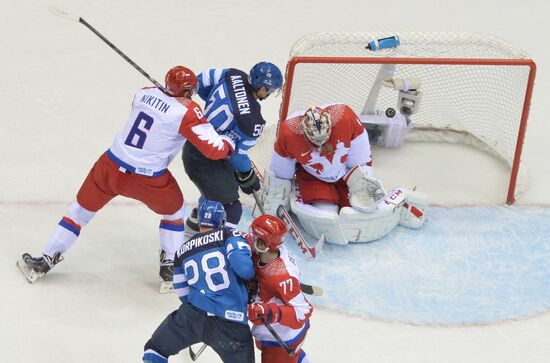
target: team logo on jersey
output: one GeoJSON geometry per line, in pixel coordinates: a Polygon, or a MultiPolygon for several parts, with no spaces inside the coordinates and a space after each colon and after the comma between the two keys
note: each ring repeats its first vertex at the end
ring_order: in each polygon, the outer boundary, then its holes
{"type": "Polygon", "coordinates": [[[238,321],[243,321],[244,319],[244,313],[237,311],[226,310],[225,313],[225,318],[229,320],[238,321]]]}
{"type": "Polygon", "coordinates": [[[223,135],[228,137],[235,142],[236,142],[240,141],[241,137],[237,133],[232,130],[230,130],[222,133],[223,135]]]}
{"type": "Polygon", "coordinates": [[[347,159],[349,148],[343,142],[339,142],[336,146],[336,150],[333,150],[331,145],[332,154],[328,155],[322,155],[317,149],[311,152],[311,157],[309,161],[303,165],[306,170],[313,174],[318,176],[323,181],[333,182],[339,179],[344,169],[344,164],[347,159]]]}

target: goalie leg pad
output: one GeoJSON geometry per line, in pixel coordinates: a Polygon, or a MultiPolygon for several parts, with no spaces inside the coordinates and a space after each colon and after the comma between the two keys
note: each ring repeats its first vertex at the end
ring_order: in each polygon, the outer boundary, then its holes
{"type": "Polygon", "coordinates": [[[292,187],[291,204],[291,211],[296,215],[301,226],[307,233],[316,238],[320,238],[323,233],[326,241],[331,243],[343,245],[348,243],[346,239],[344,238],[341,226],[340,226],[338,214],[333,211],[321,209],[309,204],[302,203],[299,191],[292,187]]]}
{"type": "Polygon", "coordinates": [[[426,194],[404,188],[396,188],[403,190],[406,196],[405,202],[401,211],[401,215],[400,224],[406,227],[416,229],[421,228],[427,221],[426,214],[429,204],[429,200],[426,194]]]}
{"type": "Polygon", "coordinates": [[[386,235],[391,231],[400,223],[401,215],[401,210],[405,201],[405,194],[401,192],[396,192],[396,190],[391,190],[385,197],[377,203],[377,207],[370,213],[365,213],[354,208],[346,207],[341,209],[339,219],[345,238],[350,242],[369,242],[381,238],[386,235]]]}
{"type": "Polygon", "coordinates": [[[264,172],[264,180],[260,194],[260,200],[262,201],[264,210],[266,214],[276,215],[277,207],[282,204],[287,209],[289,209],[291,188],[291,181],[283,179],[277,178],[270,169],[266,168],[264,172]]]}
{"type": "Polygon", "coordinates": [[[377,201],[383,198],[386,193],[385,192],[380,180],[368,175],[361,165],[356,165],[344,176],[344,180],[347,184],[349,189],[349,195],[350,205],[356,209],[363,212],[373,212],[377,207],[377,201]]]}

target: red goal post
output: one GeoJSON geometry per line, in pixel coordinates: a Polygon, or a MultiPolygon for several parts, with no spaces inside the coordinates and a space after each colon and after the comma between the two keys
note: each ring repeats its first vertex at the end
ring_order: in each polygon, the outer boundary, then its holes
{"type": "MultiPolygon", "coordinates": [[[[307,35],[296,42],[292,49],[286,72],[279,122],[286,119],[288,114],[315,104],[343,102],[349,105],[360,114],[380,66],[386,64],[396,65],[394,78],[419,78],[422,82],[422,104],[419,112],[411,117],[415,127],[408,137],[417,141],[425,140],[466,143],[489,152],[507,163],[511,169],[506,202],[511,205],[520,191],[518,184],[521,156],[536,71],[536,65],[524,51],[498,39],[489,36],[467,33],[426,33],[387,32],[383,33],[320,33],[307,35]],[[401,44],[395,48],[373,51],[364,48],[370,41],[394,35],[400,36],[401,44]]],[[[396,107],[396,91],[382,90],[377,100],[377,108],[396,107]]]]}

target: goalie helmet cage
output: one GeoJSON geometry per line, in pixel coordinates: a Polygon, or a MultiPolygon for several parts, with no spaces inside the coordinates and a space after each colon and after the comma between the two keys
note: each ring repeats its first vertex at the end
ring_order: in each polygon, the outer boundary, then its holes
{"type": "MultiPolygon", "coordinates": [[[[523,50],[494,37],[470,33],[366,32],[353,33],[327,32],[307,35],[297,41],[293,46],[287,68],[279,121],[285,120],[288,114],[297,110],[324,103],[344,102],[360,115],[381,64],[395,65],[394,79],[403,78],[420,78],[423,95],[421,109],[411,117],[415,127],[406,139],[467,143],[490,153],[505,161],[511,168],[506,202],[511,205],[521,190],[518,180],[518,174],[530,103],[536,71],[536,65],[523,50]],[[399,47],[373,51],[365,48],[371,40],[398,35],[401,41],[399,47]]],[[[376,101],[377,109],[397,108],[397,92],[383,86],[376,101]]]]}

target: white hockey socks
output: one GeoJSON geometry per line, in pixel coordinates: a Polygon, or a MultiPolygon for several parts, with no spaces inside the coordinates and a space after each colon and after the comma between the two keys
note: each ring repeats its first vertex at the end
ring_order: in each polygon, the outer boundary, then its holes
{"type": "Polygon", "coordinates": [[[182,208],[172,215],[163,215],[163,219],[160,221],[159,230],[161,248],[166,254],[166,258],[170,260],[174,260],[175,254],[178,248],[180,247],[184,240],[184,208],[182,205],[182,208]]]}
{"type": "Polygon", "coordinates": [[[74,201],[69,207],[66,214],[57,225],[53,233],[50,237],[46,245],[43,249],[43,254],[50,256],[54,256],[56,252],[63,253],[69,249],[76,241],[82,228],[95,216],[95,212],[91,212],[80,206],[78,202],[74,201]]]}

